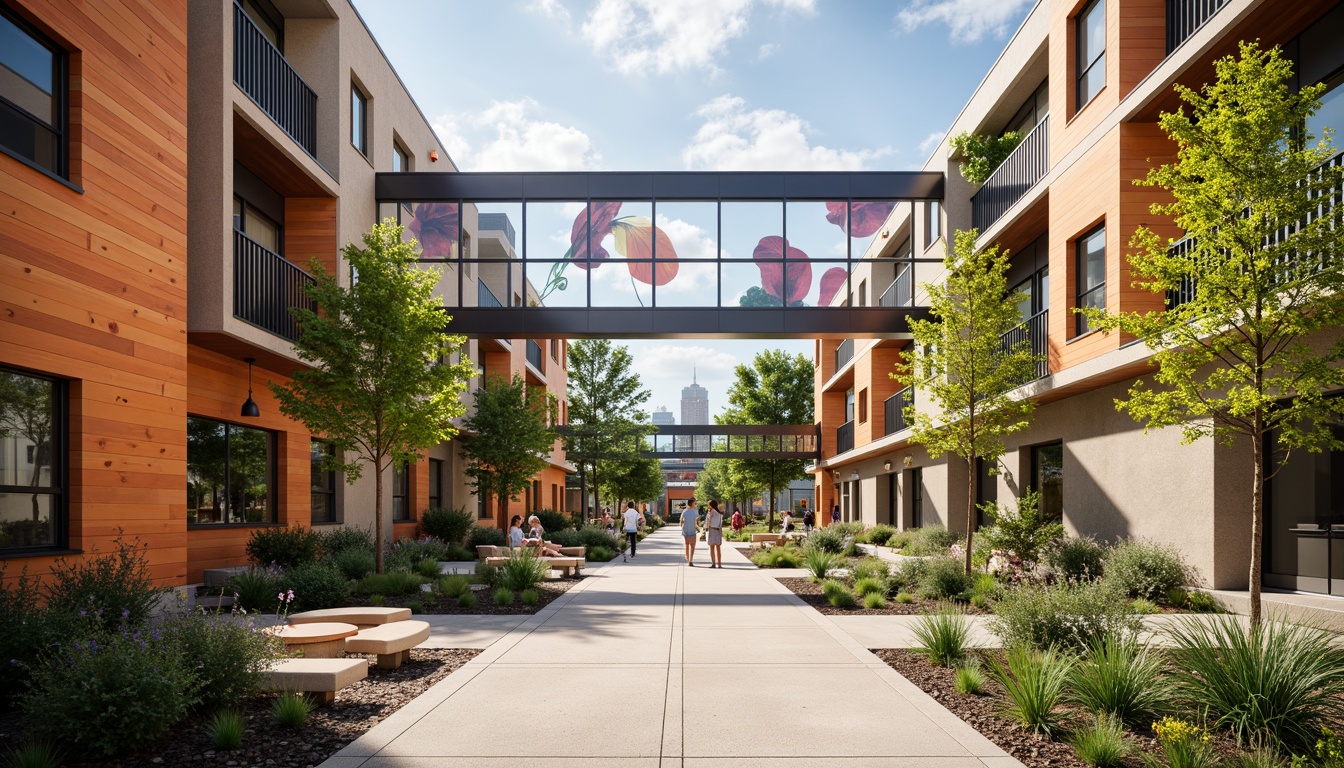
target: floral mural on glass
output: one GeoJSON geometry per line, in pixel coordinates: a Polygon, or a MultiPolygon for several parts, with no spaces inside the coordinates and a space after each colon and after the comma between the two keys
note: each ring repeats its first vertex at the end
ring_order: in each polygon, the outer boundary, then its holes
{"type": "Polygon", "coordinates": [[[858,202],[832,201],[826,203],[828,213],[826,217],[827,221],[839,227],[853,237],[862,238],[871,236],[879,230],[895,207],[896,202],[858,202]],[[849,206],[849,221],[846,223],[846,210],[849,206]]]}
{"type": "Polygon", "coordinates": [[[766,294],[775,299],[774,305],[800,306],[803,298],[810,292],[812,281],[812,272],[808,255],[800,249],[788,245],[784,238],[777,236],[766,236],[759,241],[753,252],[753,258],[761,272],[761,287],[766,294]]]}
{"type": "Polygon", "coordinates": [[[553,292],[568,289],[568,278],[563,274],[570,263],[584,270],[598,269],[611,256],[601,244],[608,233],[613,236],[616,251],[625,258],[631,281],[660,286],[670,283],[678,273],[677,255],[671,240],[666,233],[647,218],[634,216],[619,217],[621,202],[593,202],[575,218],[571,229],[570,246],[562,260],[554,265],[538,298],[543,300],[553,292]],[[655,243],[658,256],[654,262],[655,243]]]}
{"type": "Polygon", "coordinates": [[[445,259],[456,258],[457,245],[459,240],[460,220],[460,206],[456,203],[420,203],[415,209],[413,218],[407,228],[420,244],[422,250],[421,259],[445,259]]]}

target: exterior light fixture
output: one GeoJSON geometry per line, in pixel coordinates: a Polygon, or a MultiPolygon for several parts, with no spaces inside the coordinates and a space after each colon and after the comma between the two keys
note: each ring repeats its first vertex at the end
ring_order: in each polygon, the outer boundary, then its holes
{"type": "Polygon", "coordinates": [[[884,228],[881,233],[881,238],[886,239],[890,237],[889,229],[884,228]]]}
{"type": "Polygon", "coordinates": [[[902,461],[904,467],[909,468],[912,464],[912,456],[905,456],[902,461]]]}
{"type": "Polygon", "coordinates": [[[258,418],[260,414],[258,406],[252,397],[252,366],[256,359],[249,357],[244,359],[248,366],[248,397],[241,409],[241,416],[248,418],[258,418]]]}
{"type": "Polygon", "coordinates": [[[851,476],[850,477],[851,481],[857,481],[859,478],[859,474],[856,470],[851,472],[851,476]]]}
{"type": "Polygon", "coordinates": [[[431,162],[437,162],[439,158],[438,154],[436,150],[431,150],[428,156],[431,162]]]}
{"type": "Polygon", "coordinates": [[[883,465],[884,467],[884,471],[890,471],[892,468],[892,460],[885,460],[883,465]]]}

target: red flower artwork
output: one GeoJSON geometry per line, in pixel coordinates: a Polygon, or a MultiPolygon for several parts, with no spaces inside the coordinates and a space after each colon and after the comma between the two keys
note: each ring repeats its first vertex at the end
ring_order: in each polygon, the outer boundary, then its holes
{"type": "Polygon", "coordinates": [[[422,251],[422,258],[451,258],[455,256],[454,251],[458,242],[460,216],[458,203],[422,203],[415,207],[414,217],[407,228],[420,244],[422,251]]]}
{"type": "Polygon", "coordinates": [[[588,205],[588,217],[581,211],[573,223],[571,234],[571,258],[580,268],[587,269],[599,267],[601,262],[609,258],[608,252],[600,245],[601,241],[612,228],[612,224],[620,210],[621,202],[593,202],[588,205]],[[589,215],[591,219],[591,237],[588,236],[589,215]]]}
{"type": "Polygon", "coordinates": [[[761,239],[753,252],[753,260],[757,262],[761,273],[761,287],[769,294],[781,300],[783,304],[790,305],[805,298],[812,287],[812,273],[808,255],[801,250],[787,245],[786,241],[780,236],[768,236],[761,239]],[[788,297],[784,295],[787,287],[788,297]]]}
{"type": "Polygon", "coordinates": [[[895,207],[896,202],[854,202],[850,211],[848,231],[846,227],[846,211],[847,203],[843,201],[825,203],[828,211],[827,221],[850,233],[854,237],[868,237],[877,232],[895,207]]]}
{"type": "Polygon", "coordinates": [[[820,285],[820,296],[818,306],[829,306],[840,287],[845,283],[847,275],[845,269],[841,267],[834,267],[825,272],[821,278],[820,285]]]}
{"type": "Polygon", "coordinates": [[[616,249],[626,258],[629,271],[634,279],[647,284],[662,286],[670,282],[676,277],[679,267],[675,250],[669,237],[662,229],[656,227],[647,219],[640,217],[627,217],[612,222],[612,231],[615,237],[616,249]],[[654,258],[653,245],[656,237],[657,261],[648,261],[654,258]]]}

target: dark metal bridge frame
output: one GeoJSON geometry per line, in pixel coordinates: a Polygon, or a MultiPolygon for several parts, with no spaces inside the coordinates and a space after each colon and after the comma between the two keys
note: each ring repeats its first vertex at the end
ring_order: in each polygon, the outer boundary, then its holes
{"type": "MultiPolygon", "coordinates": [[[[625,458],[636,452],[641,458],[670,459],[796,459],[815,461],[820,459],[820,425],[648,425],[643,434],[632,433],[624,450],[613,449],[610,458],[625,458]],[[651,443],[654,450],[643,450],[642,443],[651,443]]],[[[582,424],[556,427],[561,436],[581,439],[583,432],[582,424]]]]}
{"type": "MultiPolygon", "coordinates": [[[[524,203],[521,227],[526,232],[526,202],[638,201],[651,203],[655,216],[658,202],[713,202],[721,205],[726,202],[871,201],[912,202],[941,201],[944,195],[945,175],[933,172],[657,172],[385,173],[375,175],[375,196],[379,206],[409,203],[524,203]]],[[[812,307],[597,307],[566,307],[530,306],[463,306],[461,285],[457,305],[451,308],[453,332],[476,338],[762,338],[907,338],[910,318],[928,319],[927,309],[917,307],[853,306],[853,298],[842,306],[812,307]]],[[[886,260],[892,263],[942,262],[908,255],[886,260]]],[[[464,256],[459,252],[456,272],[462,282],[464,256]]],[[[857,260],[851,252],[846,259],[850,274],[857,260]]],[[[524,235],[521,264],[528,262],[524,235]]],[[[787,217],[781,234],[787,238],[787,217]]]]}

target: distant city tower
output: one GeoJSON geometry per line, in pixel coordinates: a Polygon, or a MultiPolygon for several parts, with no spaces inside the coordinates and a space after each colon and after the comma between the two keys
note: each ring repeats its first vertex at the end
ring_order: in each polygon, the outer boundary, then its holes
{"type": "MultiPolygon", "coordinates": [[[[693,367],[693,384],[682,389],[681,414],[681,425],[709,425],[709,410],[708,393],[706,389],[698,385],[695,369],[693,367]]],[[[680,449],[684,450],[688,447],[692,450],[703,452],[710,450],[710,440],[708,436],[696,436],[689,446],[677,445],[680,449]]]]}

